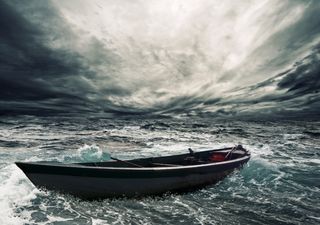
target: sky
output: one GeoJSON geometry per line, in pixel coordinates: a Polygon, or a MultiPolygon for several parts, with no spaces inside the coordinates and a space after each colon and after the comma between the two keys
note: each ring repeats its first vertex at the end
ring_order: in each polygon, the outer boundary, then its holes
{"type": "Polygon", "coordinates": [[[320,0],[245,0],[241,1],[197,0],[132,1],[128,0],[84,0],[52,1],[31,0],[23,2],[16,0],[0,0],[0,115],[72,115],[76,114],[115,115],[190,115],[228,117],[244,116],[265,117],[319,117],[320,101],[320,0]]]}

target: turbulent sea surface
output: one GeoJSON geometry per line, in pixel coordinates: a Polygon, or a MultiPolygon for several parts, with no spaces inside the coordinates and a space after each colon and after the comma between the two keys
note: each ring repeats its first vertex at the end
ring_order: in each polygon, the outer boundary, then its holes
{"type": "Polygon", "coordinates": [[[152,224],[319,224],[320,192],[320,147],[320,121],[250,121],[222,120],[203,118],[121,119],[69,118],[3,117],[0,120],[0,224],[152,224]],[[188,147],[199,149],[213,147],[217,148],[231,146],[241,144],[252,152],[252,158],[242,170],[235,172],[219,183],[197,191],[185,194],[169,194],[163,197],[151,197],[136,199],[108,199],[101,201],[86,201],[70,196],[54,192],[36,189],[22,172],[14,165],[15,161],[55,160],[63,162],[75,162],[107,159],[109,154],[122,159],[173,154],[187,152],[188,147]]]}

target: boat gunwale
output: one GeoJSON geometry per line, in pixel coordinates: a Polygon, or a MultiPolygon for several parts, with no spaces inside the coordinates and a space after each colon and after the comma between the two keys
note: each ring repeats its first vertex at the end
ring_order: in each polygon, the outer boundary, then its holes
{"type": "MultiPolygon", "coordinates": [[[[43,166],[58,167],[79,168],[103,170],[124,171],[159,171],[164,170],[162,171],[171,170],[179,170],[196,168],[200,168],[214,166],[225,165],[235,163],[241,161],[245,161],[251,157],[251,154],[248,150],[243,156],[235,159],[218,162],[205,163],[203,164],[174,166],[174,167],[170,166],[156,167],[115,167],[93,166],[83,165],[79,163],[56,163],[58,164],[35,162],[16,162],[16,164],[25,164],[43,166]]],[[[207,150],[209,151],[196,152],[198,153],[209,152],[213,150],[207,150]]],[[[175,156],[186,155],[188,154],[181,154],[179,155],[173,155],[175,156]]],[[[144,159],[144,158],[138,158],[140,159],[144,159]]],[[[135,160],[139,160],[137,159],[132,159],[135,160]]],[[[145,159],[149,159],[150,158],[146,158],[145,159]]],[[[126,161],[130,161],[132,160],[128,160],[126,161]]],[[[161,155],[160,157],[157,158],[161,158],[161,155]]]]}

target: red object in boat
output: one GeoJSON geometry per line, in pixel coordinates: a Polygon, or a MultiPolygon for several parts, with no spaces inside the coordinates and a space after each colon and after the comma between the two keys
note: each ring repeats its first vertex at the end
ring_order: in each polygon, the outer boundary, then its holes
{"type": "Polygon", "coordinates": [[[212,160],[210,161],[221,162],[219,161],[224,161],[225,159],[225,155],[223,154],[213,154],[210,159],[212,160]]]}

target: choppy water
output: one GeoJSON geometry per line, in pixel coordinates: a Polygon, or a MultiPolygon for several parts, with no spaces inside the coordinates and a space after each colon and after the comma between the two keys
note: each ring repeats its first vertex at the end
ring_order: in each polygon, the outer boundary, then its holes
{"type": "Polygon", "coordinates": [[[270,122],[248,121],[227,121],[207,119],[117,119],[45,118],[22,117],[18,118],[0,118],[0,224],[170,224],[319,224],[320,194],[320,140],[320,122],[314,121],[274,121],[270,122]],[[252,159],[241,171],[237,171],[219,183],[198,191],[182,195],[172,195],[154,198],[106,200],[90,202],[53,192],[37,190],[13,163],[17,161],[55,160],[66,162],[100,160],[107,158],[109,153],[122,159],[147,156],[164,155],[185,152],[188,147],[197,148],[220,147],[231,146],[240,143],[252,152],[252,159]]]}

